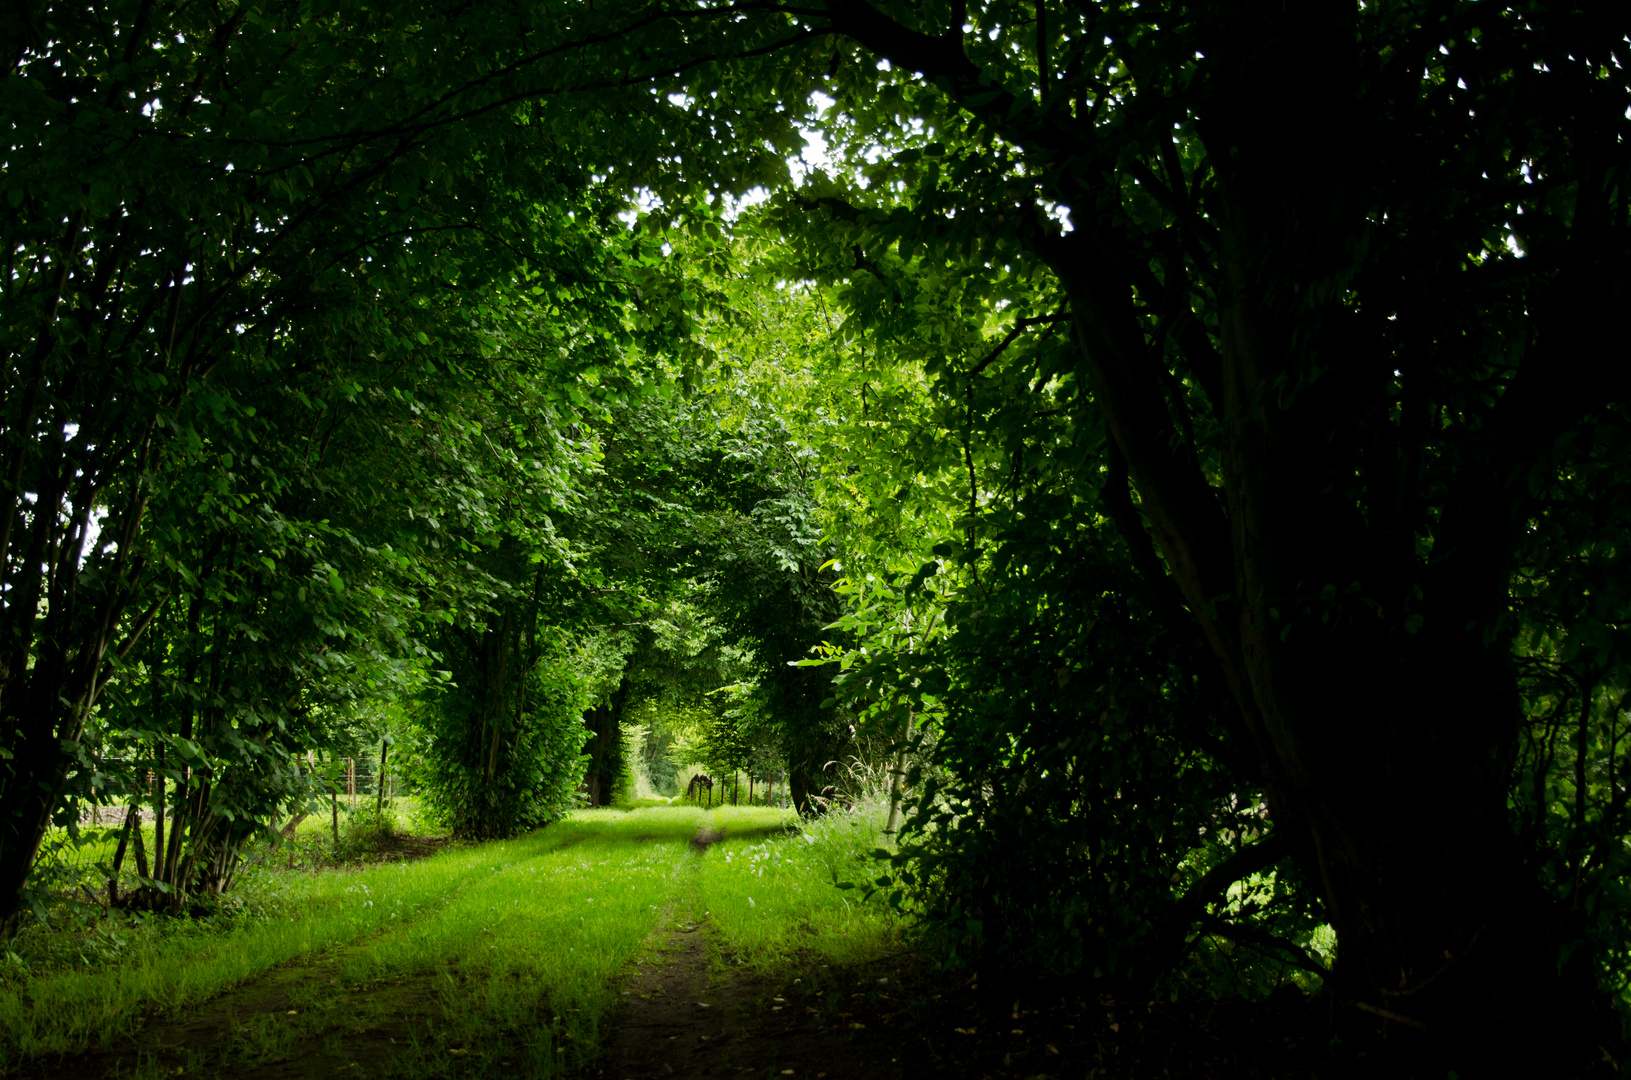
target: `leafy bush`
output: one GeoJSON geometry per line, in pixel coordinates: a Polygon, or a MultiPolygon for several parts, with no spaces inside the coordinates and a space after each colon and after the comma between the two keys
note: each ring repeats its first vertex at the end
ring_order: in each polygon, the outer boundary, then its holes
{"type": "MultiPolygon", "coordinates": [[[[977,600],[950,604],[947,635],[913,653],[875,634],[865,657],[850,654],[839,688],[865,708],[867,726],[899,734],[909,709],[915,718],[903,825],[893,871],[874,882],[918,915],[952,958],[991,972],[1028,972],[1148,987],[1208,941],[1192,939],[1183,896],[1210,869],[1267,831],[1261,802],[1230,770],[1192,744],[1219,741],[1220,696],[1198,676],[1186,640],[1164,631],[1148,593],[1128,572],[1115,535],[1099,527],[1068,544],[1044,535],[1023,546],[1024,563],[995,560],[977,600]],[[1079,597],[1073,606],[1044,606],[1039,595],[1079,597]]],[[[1284,871],[1262,902],[1219,909],[1219,920],[1300,948],[1319,925],[1299,878],[1284,871]]],[[[1286,959],[1273,959],[1241,984],[1275,983],[1292,975],[1286,959]]]]}
{"type": "Polygon", "coordinates": [[[561,641],[526,664],[518,636],[502,641],[503,633],[490,627],[482,633],[453,635],[444,654],[453,672],[453,683],[428,703],[419,720],[425,736],[422,798],[429,817],[456,837],[487,839],[514,835],[556,819],[575,805],[575,794],[585,772],[583,712],[589,703],[588,685],[561,641]],[[513,647],[512,665],[491,664],[494,650],[513,647]],[[494,670],[511,672],[506,678],[492,678],[494,670]]]}

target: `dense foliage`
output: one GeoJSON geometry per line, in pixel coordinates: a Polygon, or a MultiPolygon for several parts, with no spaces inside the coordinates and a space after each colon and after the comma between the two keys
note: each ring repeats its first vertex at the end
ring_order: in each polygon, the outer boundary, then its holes
{"type": "Polygon", "coordinates": [[[3,305],[5,507],[0,519],[0,918],[15,926],[48,821],[71,826],[83,801],[146,799],[159,814],[144,903],[223,885],[244,842],[301,808],[383,708],[417,718],[418,774],[456,832],[498,836],[613,797],[636,758],[668,785],[687,766],[785,776],[801,811],[840,796],[846,760],[889,777],[891,865],[874,881],[990,982],[1037,971],[1173,992],[1231,970],[1251,993],[1292,978],[1327,987],[1340,1032],[1385,1026],[1462,1068],[1498,1046],[1534,1064],[1607,1036],[1606,994],[1627,998],[1630,656],[1622,629],[1627,376],[1600,352],[1626,299],[1628,41],[1624,14],[1563,4],[917,4],[830,0],[816,5],[311,5],[283,10],[22,5],[6,15],[3,305]],[[827,156],[789,168],[804,129],[827,156]]]}
{"type": "MultiPolygon", "coordinates": [[[[1594,993],[1617,890],[1590,870],[1617,864],[1626,809],[1608,777],[1620,772],[1616,602],[1601,595],[1618,547],[1582,503],[1581,477],[1609,470],[1626,392],[1622,369],[1592,356],[1624,294],[1626,44],[1623,20],[1560,6],[1398,5],[1280,9],[991,4],[947,9],[834,2],[811,22],[835,33],[822,129],[847,165],[784,197],[781,224],[799,238],[803,273],[844,284],[851,333],[933,375],[934,431],[909,471],[963,479],[966,511],[924,574],[956,568],[944,647],[916,664],[869,656],[856,679],[934,697],[946,720],[922,747],[950,776],[947,802],[921,788],[922,902],[963,917],[998,958],[1022,944],[1035,899],[1024,855],[968,857],[943,832],[1048,836],[1024,820],[1111,817],[1106,865],[1136,868],[1099,894],[1083,848],[1069,877],[1094,923],[1140,922],[1157,959],[1181,953],[1156,938],[1230,915],[1222,878],[1179,850],[1205,824],[1241,849],[1229,871],[1261,870],[1286,855],[1338,936],[1330,982],[1355,1027],[1386,1014],[1405,1036],[1424,1029],[1543,1058],[1548,1046],[1513,1047],[1510,1035],[1542,1010],[1577,1045],[1602,1011],[1594,993]],[[1177,800],[1162,801],[1173,770],[1195,770],[1177,800]],[[1571,747],[1557,737],[1568,697],[1577,703],[1571,747]],[[1590,606],[1577,601],[1581,564],[1594,566],[1590,606]],[[1538,797],[1519,791],[1520,760],[1538,797]]],[[[1308,960],[1295,941],[1249,923],[1219,928],[1291,960],[1308,960]]],[[[1071,848],[1050,841],[1033,858],[1052,869],[1071,848]]]]}

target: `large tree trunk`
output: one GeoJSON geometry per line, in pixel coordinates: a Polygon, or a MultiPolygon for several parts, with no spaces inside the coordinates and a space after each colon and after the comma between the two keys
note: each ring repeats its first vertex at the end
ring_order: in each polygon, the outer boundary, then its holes
{"type": "Polygon", "coordinates": [[[621,714],[626,701],[628,686],[626,678],[606,701],[593,707],[584,714],[584,723],[590,734],[585,748],[590,758],[584,780],[588,806],[597,807],[610,805],[615,796],[615,788],[623,769],[621,714]]]}
{"type": "Polygon", "coordinates": [[[8,678],[0,720],[14,725],[4,744],[11,754],[5,778],[0,781],[0,939],[8,938],[15,932],[26,906],[23,892],[74,759],[63,749],[63,743],[77,741],[81,732],[80,711],[61,700],[79,689],[54,656],[44,650],[33,667],[22,677],[8,678]]]}
{"type": "Polygon", "coordinates": [[[1225,430],[1222,510],[1212,489],[1166,440],[1166,404],[1111,282],[1071,262],[1058,266],[1070,289],[1084,363],[1107,426],[1125,458],[1153,540],[1232,692],[1269,796],[1276,828],[1291,833],[1291,851],[1320,890],[1338,936],[1339,962],[1330,987],[1344,1023],[1391,1029],[1392,1037],[1440,1049],[1462,1068],[1491,1056],[1538,1066],[1562,1037],[1580,1046],[1593,1012],[1589,961],[1559,967],[1560,928],[1515,840],[1505,801],[1519,732],[1520,704],[1502,617],[1517,513],[1497,460],[1445,509],[1435,540],[1443,556],[1416,572],[1335,490],[1347,462],[1328,445],[1342,417],[1329,400],[1348,390],[1336,375],[1284,407],[1269,385],[1298,362],[1274,349],[1289,337],[1265,325],[1246,285],[1225,310],[1221,401],[1225,430]]]}
{"type": "MultiPolygon", "coordinates": [[[[72,752],[109,673],[106,662],[110,650],[124,656],[158,613],[159,603],[137,618],[117,651],[113,647],[121,616],[138,587],[144,564],[129,557],[144,503],[126,509],[123,521],[111,516],[103,525],[110,532],[118,528],[119,553],[99,566],[81,564],[89,507],[88,494],[68,536],[55,532],[51,513],[60,503],[51,491],[42,491],[30,523],[31,539],[19,573],[13,574],[0,605],[0,745],[11,757],[0,777],[0,940],[9,937],[18,927],[25,905],[23,890],[75,759],[72,752]],[[50,560],[55,573],[41,573],[39,568],[50,560]]],[[[8,553],[0,548],[0,568],[5,568],[8,553]]]]}
{"type": "Polygon", "coordinates": [[[25,740],[9,764],[13,769],[10,781],[0,793],[0,940],[9,939],[18,929],[25,906],[23,892],[48,825],[57,793],[62,785],[67,765],[54,746],[43,749],[30,744],[37,740],[25,740]]]}
{"type": "Polygon", "coordinates": [[[1339,943],[1337,966],[1330,984],[1342,1026],[1386,1029],[1391,1040],[1436,1042],[1462,1071],[1529,1054],[1536,1069],[1559,1042],[1578,1047],[1587,1034],[1592,974],[1589,961],[1559,972],[1559,925],[1514,839],[1506,804],[1511,757],[1516,747],[1517,693],[1512,673],[1492,651],[1443,649],[1428,641],[1404,654],[1336,639],[1284,651],[1273,661],[1258,648],[1246,651],[1263,729],[1276,749],[1272,800],[1277,828],[1305,831],[1311,842],[1292,846],[1310,880],[1318,882],[1339,943]],[[1546,1033],[1532,1040],[1513,1036],[1522,1032],[1546,1033]]]}
{"type": "Polygon", "coordinates": [[[820,668],[789,668],[778,672],[773,703],[783,717],[783,741],[788,767],[788,788],[794,809],[801,815],[823,813],[827,808],[821,794],[832,782],[827,768],[838,753],[830,730],[831,712],[820,704],[831,692],[829,678],[820,668]]]}
{"type": "MultiPolygon", "coordinates": [[[[1592,1018],[1591,957],[1560,963],[1567,932],[1518,846],[1505,803],[1520,721],[1509,597],[1517,550],[1564,434],[1607,402],[1627,401],[1629,367],[1600,357],[1625,301],[1623,205],[1615,201],[1624,88],[1594,75],[1546,75],[1559,88],[1525,112],[1500,112],[1540,55],[1607,56],[1624,34],[1592,19],[1514,20],[1442,69],[1435,66],[1469,39],[1458,8],[1408,4],[1376,20],[1375,5],[1254,3],[1188,6],[1176,23],[1157,16],[1125,39],[1104,36],[1114,83],[1041,74],[1034,98],[1021,65],[990,66],[982,40],[995,8],[941,25],[927,12],[900,23],[865,0],[827,0],[829,24],[957,103],[972,122],[1002,136],[1039,179],[1024,194],[1069,207],[1073,233],[1020,227],[1011,234],[1053,268],[1064,288],[1091,402],[1109,438],[1105,508],[1132,549],[1138,573],[1177,593],[1164,618],[1204,640],[1236,706],[1228,765],[1267,790],[1276,833],[1319,889],[1339,935],[1333,1014],[1446,1049],[1455,1059],[1540,1075],[1570,1068],[1592,1018]],[[1547,221],[1509,289],[1484,282],[1496,236],[1520,216],[1547,221]],[[1555,214],[1520,196],[1534,165],[1577,202],[1555,214]],[[1470,96],[1448,108],[1435,95],[1453,85],[1470,96]],[[1495,173],[1522,159],[1522,179],[1495,173]]],[[[1003,221],[1010,190],[990,183],[996,205],[953,205],[1003,221]]],[[[1038,73],[1048,72],[1046,33],[1036,33],[1038,73]]],[[[1090,23],[1075,47],[1098,48],[1099,26],[1090,23]]]]}

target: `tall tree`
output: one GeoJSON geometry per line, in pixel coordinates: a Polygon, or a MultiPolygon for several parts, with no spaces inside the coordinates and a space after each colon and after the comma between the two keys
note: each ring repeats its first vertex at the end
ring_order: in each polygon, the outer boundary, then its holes
{"type": "Polygon", "coordinates": [[[849,41],[832,52],[830,140],[850,139],[870,187],[811,186],[799,211],[849,244],[830,263],[862,267],[880,247],[989,274],[1042,273],[1072,328],[1074,385],[1108,438],[1091,467],[1133,497],[1123,513],[1105,509],[1178,633],[1194,637],[1228,693],[1228,749],[1267,794],[1276,830],[1319,891],[1339,937],[1335,995],[1404,1029],[1445,1035],[1464,1052],[1511,1043],[1515,1030],[1582,1032],[1591,970],[1568,945],[1507,815],[1508,781],[1523,727],[1510,599],[1547,486],[1593,454],[1580,432],[1622,421],[1626,370],[1594,355],[1626,293],[1626,26],[1621,14],[1554,4],[1174,5],[981,4],[920,7],[837,0],[798,17],[849,41]]]}
{"type": "MultiPolygon", "coordinates": [[[[747,183],[778,159],[757,139],[719,142],[685,135],[693,122],[653,86],[699,60],[689,40],[667,33],[680,14],[593,10],[540,2],[477,10],[415,2],[262,9],[233,6],[165,7],[138,0],[89,8],[38,1],[12,5],[0,17],[0,108],[6,117],[0,232],[6,259],[0,341],[4,407],[0,418],[0,704],[6,772],[0,779],[0,931],[13,927],[20,893],[88,717],[110,674],[109,657],[134,647],[153,593],[154,561],[143,531],[155,484],[190,447],[172,421],[192,401],[221,413],[252,406],[238,398],[286,365],[352,385],[369,363],[358,332],[383,306],[405,316],[384,329],[387,362],[418,367],[432,341],[405,311],[440,292],[520,280],[550,304],[600,316],[592,339],[613,346],[630,335],[620,316],[635,287],[607,267],[604,240],[620,200],[592,190],[599,166],[651,181],[674,147],[747,183]],[[576,151],[592,143],[601,149],[592,163],[576,151]]],[[[726,13],[697,29],[787,35],[779,21],[741,25],[726,13]]],[[[667,333],[661,319],[645,318],[632,332],[667,333]]],[[[665,185],[680,203],[688,180],[665,185]]]]}

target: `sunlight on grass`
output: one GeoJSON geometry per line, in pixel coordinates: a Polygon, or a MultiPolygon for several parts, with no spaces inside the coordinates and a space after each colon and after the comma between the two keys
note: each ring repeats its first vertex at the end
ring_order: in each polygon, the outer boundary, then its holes
{"type": "Polygon", "coordinates": [[[103,962],[10,977],[0,988],[0,1072],[39,1055],[69,1055],[131,1035],[155,1012],[190,1016],[207,1001],[261,976],[286,991],[294,1011],[232,1023],[238,1062],[279,1060],[300,1045],[341,1045],[348,1035],[408,1022],[414,1034],[392,1063],[393,1075],[447,1075],[463,1054],[510,1061],[517,1075],[552,1076],[582,1065],[597,1048],[601,1018],[614,1005],[637,957],[648,956],[667,918],[709,916],[721,957],[763,970],[800,953],[839,963],[870,959],[898,946],[899,922],[884,905],[834,883],[868,877],[880,822],[876,813],[839,813],[802,825],[791,811],[760,807],[675,806],[572,812],[564,822],[515,840],[451,849],[428,859],[317,873],[261,868],[246,873],[241,888],[263,915],[211,923],[161,917],[109,922],[127,934],[122,953],[103,962]],[[702,852],[689,845],[698,836],[722,839],[702,852]]]}
{"type": "Polygon", "coordinates": [[[878,845],[883,814],[874,807],[856,812],[836,812],[804,824],[794,833],[785,832],[785,825],[798,820],[788,812],[773,810],[733,811],[739,814],[780,815],[776,833],[767,837],[730,839],[733,829],[722,825],[728,838],[711,849],[701,868],[700,899],[721,937],[727,957],[761,970],[772,969],[796,953],[811,953],[833,963],[853,963],[875,958],[900,946],[901,920],[877,897],[863,902],[861,889],[839,890],[837,883],[863,881],[879,872],[870,854],[878,845]]]}
{"type": "Polygon", "coordinates": [[[451,851],[420,863],[378,866],[356,872],[271,874],[279,895],[273,917],[241,920],[227,928],[159,917],[130,927],[130,943],[116,963],[21,979],[0,989],[0,1066],[8,1066],[21,1058],[81,1051],[91,1041],[105,1045],[136,1026],[141,1016],[158,1009],[179,1011],[287,961],[308,958],[322,950],[445,908],[467,889],[504,864],[539,857],[595,832],[592,826],[543,830],[519,841],[451,851]]]}

